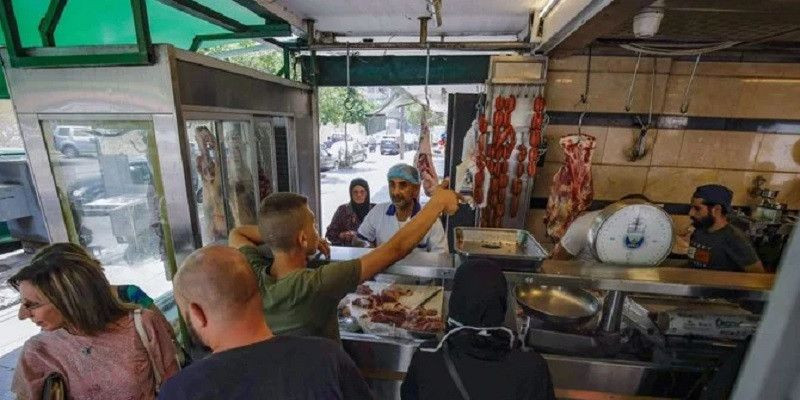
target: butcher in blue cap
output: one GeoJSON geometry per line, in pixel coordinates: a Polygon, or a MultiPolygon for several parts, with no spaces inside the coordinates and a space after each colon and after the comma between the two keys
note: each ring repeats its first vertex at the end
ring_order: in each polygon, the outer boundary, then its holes
{"type": "MultiPolygon", "coordinates": [[[[421,181],[418,170],[411,165],[399,163],[391,167],[387,174],[391,202],[378,204],[367,214],[358,230],[358,237],[374,246],[378,246],[386,242],[403,226],[420,211],[421,207],[418,201],[421,181]]],[[[447,240],[441,222],[437,220],[417,247],[417,251],[436,252],[448,252],[447,240]]]]}
{"type": "Polygon", "coordinates": [[[696,268],[743,272],[764,272],[762,264],[748,238],[738,229],[728,222],[727,215],[730,211],[733,194],[729,188],[716,184],[710,184],[697,187],[692,197],[691,208],[689,214],[695,229],[691,236],[688,254],[691,266],[696,268]]]}

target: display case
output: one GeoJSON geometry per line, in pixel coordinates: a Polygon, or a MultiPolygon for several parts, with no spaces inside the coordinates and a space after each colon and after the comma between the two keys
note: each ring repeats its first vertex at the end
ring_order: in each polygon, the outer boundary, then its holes
{"type": "Polygon", "coordinates": [[[111,283],[137,284],[153,298],[171,291],[168,280],[184,257],[202,245],[225,240],[231,227],[256,223],[259,202],[274,190],[293,190],[308,195],[311,209],[318,211],[317,124],[313,115],[314,93],[310,86],[165,45],[154,46],[152,65],[78,68],[15,68],[5,61],[4,66],[50,242],[73,241],[89,249],[102,263],[111,283]],[[297,156],[310,161],[301,171],[296,165],[297,156]]]}

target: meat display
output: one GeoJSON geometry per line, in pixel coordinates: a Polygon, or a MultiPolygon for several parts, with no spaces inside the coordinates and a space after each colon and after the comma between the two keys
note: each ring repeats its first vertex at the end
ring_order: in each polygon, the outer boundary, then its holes
{"type": "MultiPolygon", "coordinates": [[[[501,94],[493,98],[493,112],[488,120],[485,114],[479,115],[478,122],[477,150],[474,159],[477,171],[474,177],[473,198],[477,206],[481,208],[480,227],[502,227],[505,215],[515,219],[519,212],[523,188],[527,188],[526,182],[535,176],[537,163],[541,153],[540,149],[543,145],[542,133],[546,124],[545,101],[543,95],[538,95],[528,100],[528,96],[518,98],[513,95],[508,96],[501,94]],[[516,119],[518,132],[512,124],[512,116],[519,101],[520,107],[530,108],[531,116],[528,126],[521,130],[520,118],[516,119]]],[[[527,122],[527,114],[523,119],[527,122]]]]}
{"type": "Polygon", "coordinates": [[[430,133],[428,128],[426,112],[422,112],[421,123],[421,130],[419,146],[414,161],[414,165],[418,170],[426,196],[431,196],[434,188],[438,183],[438,177],[432,159],[432,154],[430,133]]]}
{"type": "Polygon", "coordinates": [[[583,211],[589,206],[593,198],[593,193],[591,167],[591,158],[597,142],[594,137],[587,135],[569,135],[561,138],[559,142],[563,150],[565,158],[565,163],[553,177],[544,220],[546,226],[547,236],[556,241],[562,237],[570,223],[583,211]]]}
{"type": "Polygon", "coordinates": [[[511,123],[511,116],[516,106],[516,99],[513,95],[507,97],[500,95],[495,98],[494,105],[492,141],[487,147],[486,158],[486,163],[491,176],[488,197],[488,203],[482,213],[482,226],[499,227],[502,223],[502,219],[505,214],[505,192],[508,186],[508,163],[515,148],[517,134],[511,123]]]}
{"type": "MultiPolygon", "coordinates": [[[[438,294],[430,291],[441,292],[440,288],[432,287],[418,287],[392,284],[381,290],[374,290],[367,283],[358,287],[355,294],[348,304],[352,307],[346,308],[348,313],[359,317],[359,321],[366,331],[368,326],[373,330],[386,331],[381,326],[392,327],[414,332],[441,332],[444,327],[440,311],[441,305],[428,301],[428,306],[420,305],[427,299],[438,294]],[[416,291],[411,288],[418,288],[416,291]]],[[[371,285],[383,285],[371,281],[371,285]]],[[[442,299],[438,298],[440,304],[442,299]]]]}

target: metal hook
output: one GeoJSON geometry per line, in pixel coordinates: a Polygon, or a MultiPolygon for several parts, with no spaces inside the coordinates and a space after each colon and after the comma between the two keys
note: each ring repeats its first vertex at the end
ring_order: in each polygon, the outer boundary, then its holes
{"type": "Polygon", "coordinates": [[[680,112],[685,115],[688,111],[690,103],[690,99],[689,98],[691,86],[696,73],[697,68],[702,54],[698,54],[695,61],[683,98],[683,101],[680,108],[680,112]]]}
{"type": "Polygon", "coordinates": [[[584,116],[587,114],[587,111],[583,111],[580,115],[579,117],[578,126],[578,130],[579,142],[582,138],[582,125],[584,116]]]}
{"type": "Polygon", "coordinates": [[[638,71],[640,64],[642,53],[638,51],[638,55],[630,86],[627,95],[627,99],[625,105],[625,111],[630,111],[631,107],[632,100],[632,96],[638,71]]]}

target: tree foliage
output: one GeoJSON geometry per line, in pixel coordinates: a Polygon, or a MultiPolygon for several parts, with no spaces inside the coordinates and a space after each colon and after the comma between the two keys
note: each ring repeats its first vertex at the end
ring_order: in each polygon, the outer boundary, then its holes
{"type": "MultiPolygon", "coordinates": [[[[424,108],[421,104],[413,104],[406,107],[405,114],[406,123],[411,126],[419,126],[424,108]]],[[[428,115],[428,126],[432,126],[445,125],[445,117],[443,113],[430,111],[428,115]]]]}
{"type": "Polygon", "coordinates": [[[367,116],[377,109],[377,105],[365,98],[361,92],[356,89],[351,89],[349,100],[348,97],[348,90],[343,87],[320,87],[318,92],[319,94],[319,107],[320,123],[324,125],[327,124],[356,123],[365,124],[367,116]]]}
{"type": "MultiPolygon", "coordinates": [[[[283,51],[275,49],[273,50],[261,50],[246,54],[223,58],[226,61],[265,72],[270,74],[277,75],[283,66],[283,51]]],[[[199,50],[199,52],[208,55],[213,56],[222,52],[241,49],[258,45],[258,43],[252,40],[245,40],[237,42],[227,43],[199,50]]]]}

